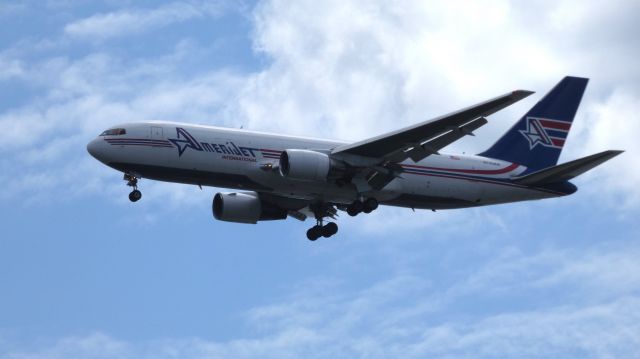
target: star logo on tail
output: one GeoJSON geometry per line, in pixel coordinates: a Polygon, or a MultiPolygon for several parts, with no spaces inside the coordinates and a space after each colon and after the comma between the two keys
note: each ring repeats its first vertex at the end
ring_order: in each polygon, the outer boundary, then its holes
{"type": "Polygon", "coordinates": [[[169,138],[168,140],[172,142],[179,150],[179,156],[182,156],[183,152],[188,148],[198,151],[203,151],[203,149],[199,142],[190,134],[186,130],[182,128],[176,128],[177,138],[169,138]]]}
{"type": "Polygon", "coordinates": [[[518,131],[529,141],[530,150],[539,144],[546,147],[556,147],[556,144],[552,140],[548,134],[545,128],[541,123],[541,119],[533,117],[527,117],[527,129],[518,131]]]}

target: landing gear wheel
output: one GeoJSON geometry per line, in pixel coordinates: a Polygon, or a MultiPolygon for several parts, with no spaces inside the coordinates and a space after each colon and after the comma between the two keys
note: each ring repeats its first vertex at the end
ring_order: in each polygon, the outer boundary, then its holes
{"type": "Polygon", "coordinates": [[[332,236],[338,232],[338,228],[337,224],[333,222],[328,223],[322,227],[322,236],[326,238],[327,238],[332,236]]]}
{"type": "Polygon", "coordinates": [[[129,200],[132,202],[136,202],[141,199],[142,195],[140,191],[136,189],[129,194],[129,200]]]}
{"type": "Polygon", "coordinates": [[[314,241],[318,239],[321,235],[321,231],[322,227],[318,226],[314,226],[307,231],[307,237],[310,241],[314,241]]]}
{"type": "Polygon", "coordinates": [[[357,200],[359,201],[354,201],[352,204],[347,207],[347,213],[351,216],[355,216],[362,212],[364,208],[364,204],[361,201],[357,200]]]}
{"type": "Polygon", "coordinates": [[[376,209],[378,208],[378,201],[374,198],[368,198],[366,201],[365,199],[363,211],[366,213],[370,213],[376,209]]]}

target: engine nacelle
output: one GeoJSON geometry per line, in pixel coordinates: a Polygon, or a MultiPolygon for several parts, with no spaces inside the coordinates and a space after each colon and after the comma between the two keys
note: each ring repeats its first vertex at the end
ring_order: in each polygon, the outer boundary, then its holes
{"type": "Polygon", "coordinates": [[[282,177],[299,180],[308,181],[327,181],[327,178],[338,177],[340,172],[344,169],[344,165],[337,161],[331,159],[327,154],[310,150],[288,149],[281,153],[279,161],[279,170],[282,177]]]}
{"type": "Polygon", "coordinates": [[[253,224],[263,220],[278,220],[287,218],[287,211],[274,205],[261,201],[257,193],[253,192],[239,192],[237,193],[217,193],[214,197],[212,205],[213,216],[219,220],[240,223],[249,223],[253,224]]]}

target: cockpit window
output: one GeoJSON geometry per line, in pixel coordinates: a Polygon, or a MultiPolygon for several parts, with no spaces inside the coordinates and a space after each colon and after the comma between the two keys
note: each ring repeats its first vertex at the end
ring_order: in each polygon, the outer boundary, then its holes
{"type": "Polygon", "coordinates": [[[99,135],[101,136],[111,136],[124,135],[126,134],[126,130],[123,128],[117,128],[113,129],[110,129],[106,130],[99,135]]]}

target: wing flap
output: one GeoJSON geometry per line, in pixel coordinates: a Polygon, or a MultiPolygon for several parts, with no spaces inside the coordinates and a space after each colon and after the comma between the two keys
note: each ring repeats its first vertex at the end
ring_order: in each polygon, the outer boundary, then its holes
{"type": "Polygon", "coordinates": [[[464,125],[451,130],[418,146],[414,147],[405,153],[415,162],[418,162],[432,154],[437,154],[439,150],[445,147],[463,137],[469,135],[473,135],[473,131],[483,126],[489,122],[483,116],[464,125]]]}

